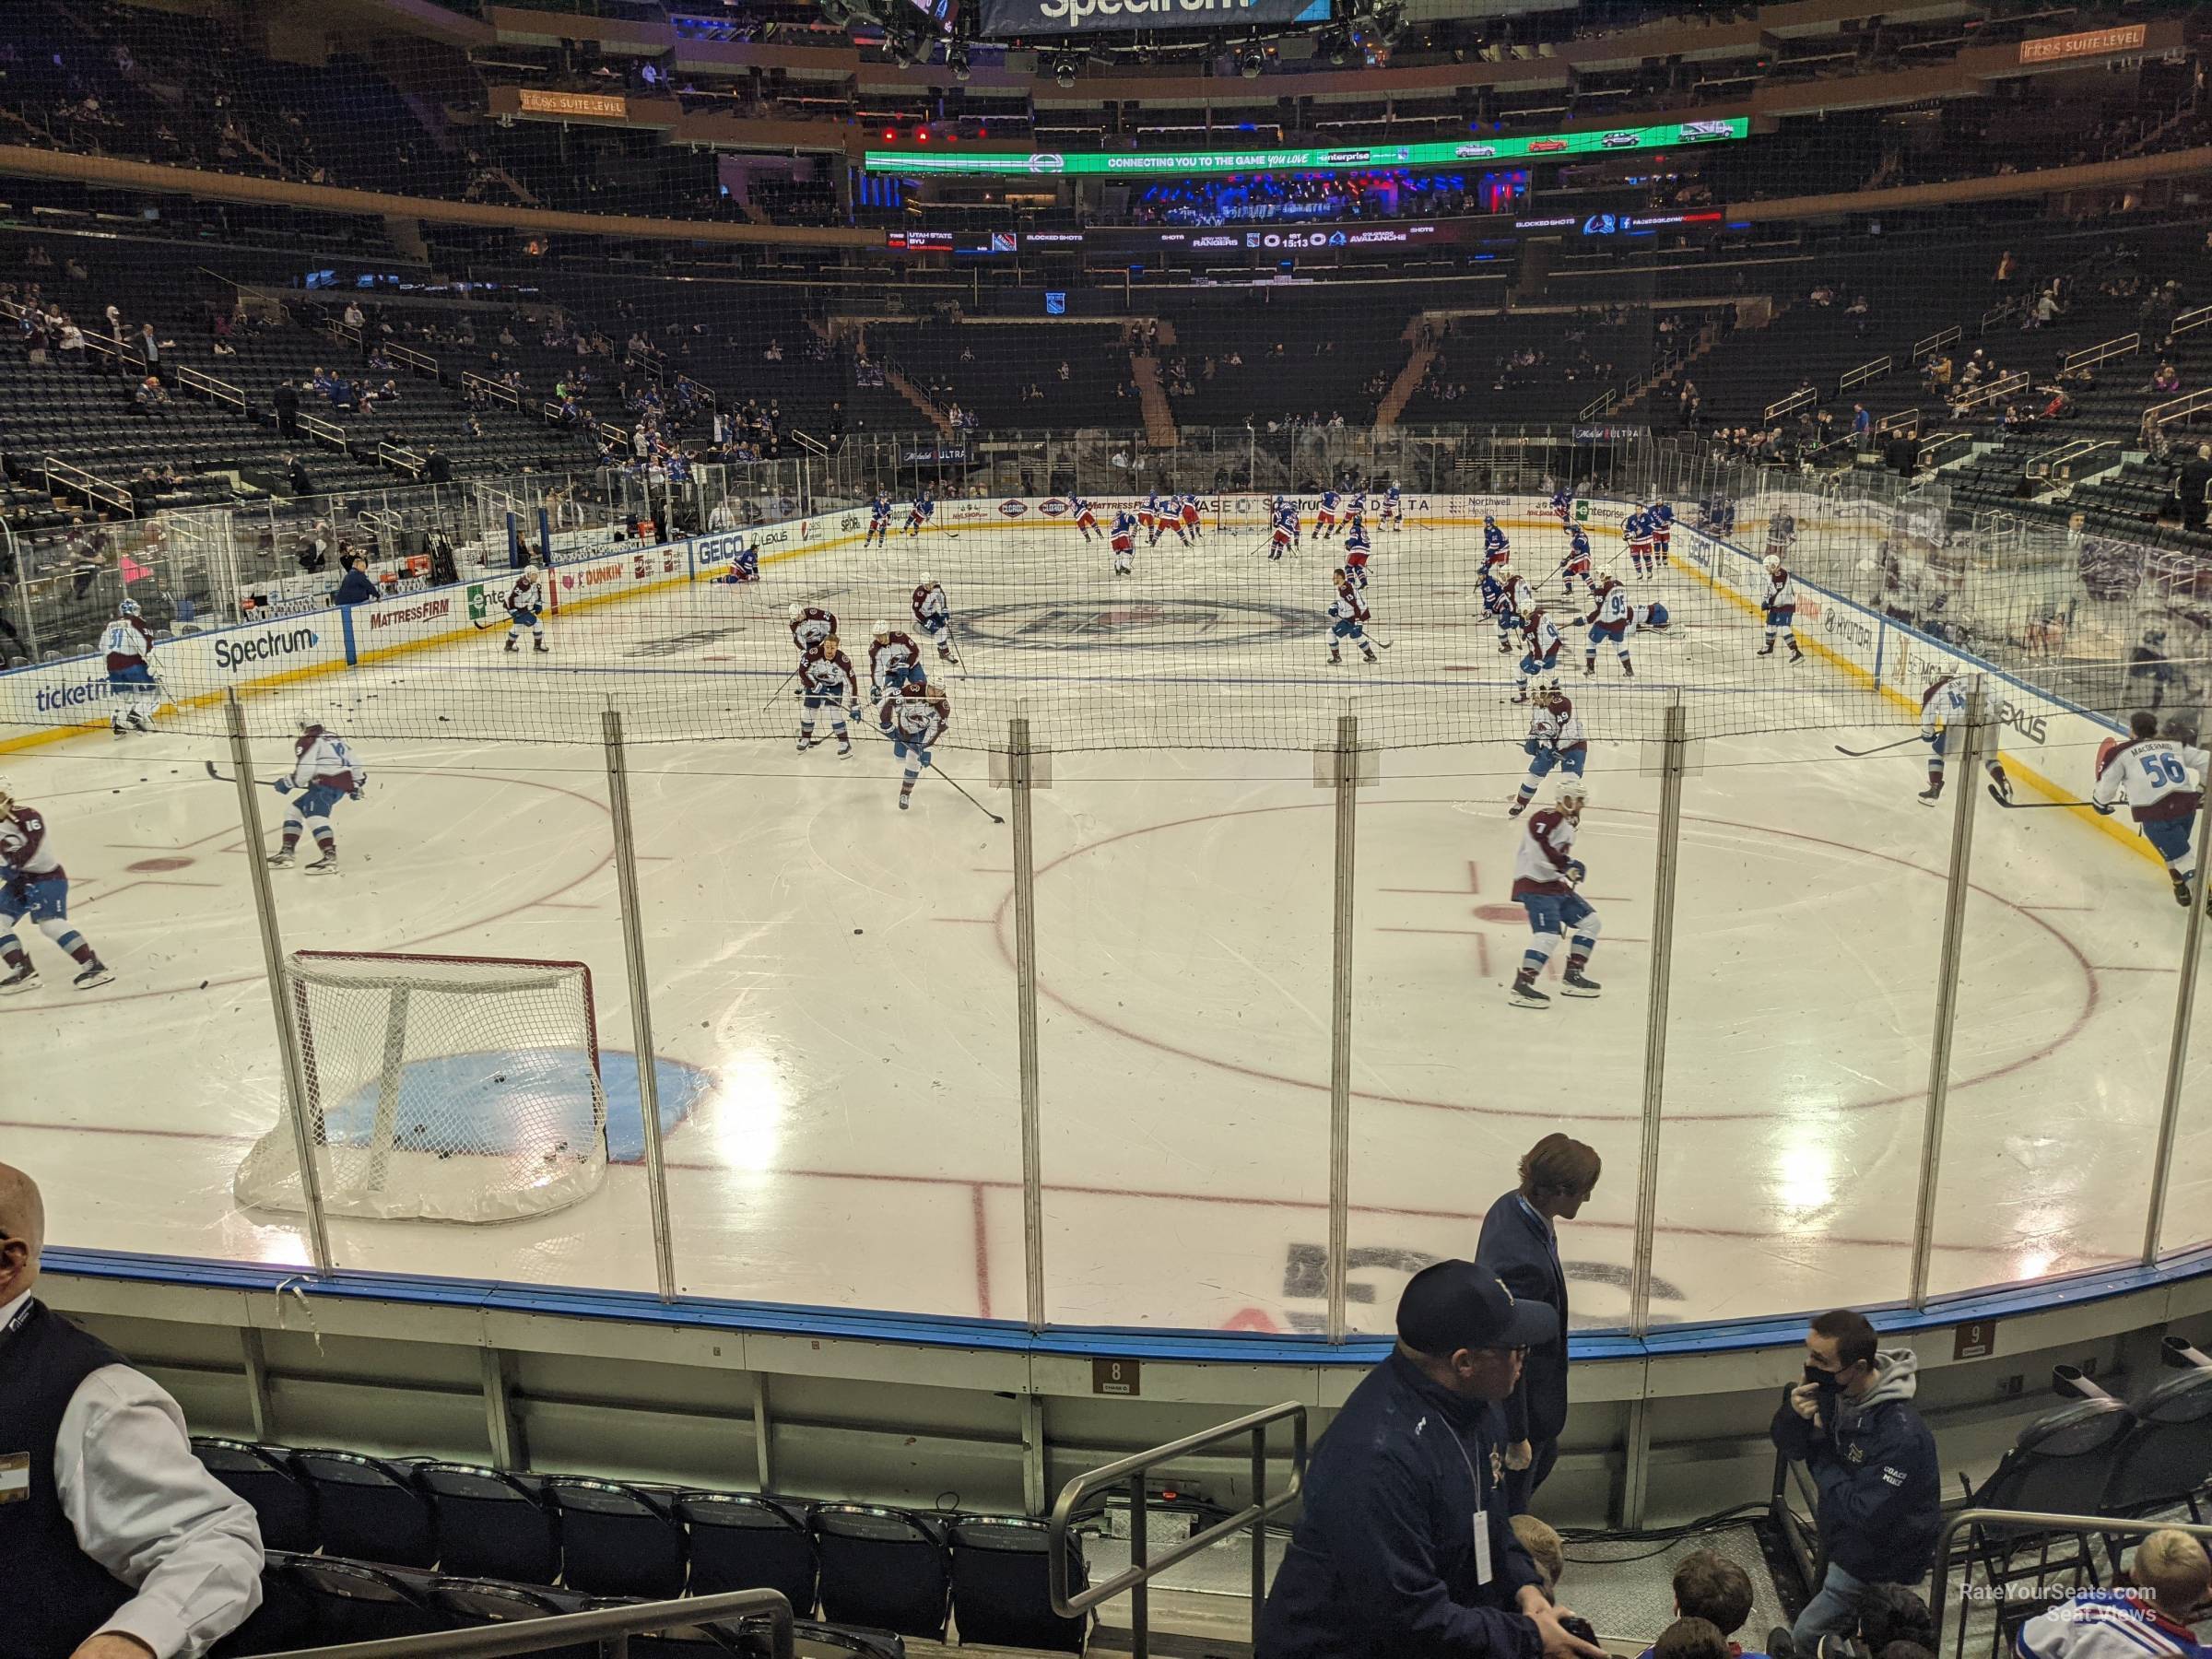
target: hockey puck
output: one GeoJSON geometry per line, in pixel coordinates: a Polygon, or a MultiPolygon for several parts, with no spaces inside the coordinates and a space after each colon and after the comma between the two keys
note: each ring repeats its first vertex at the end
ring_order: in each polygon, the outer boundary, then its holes
{"type": "Polygon", "coordinates": [[[861,935],[865,930],[856,927],[853,931],[855,936],[861,935]]]}

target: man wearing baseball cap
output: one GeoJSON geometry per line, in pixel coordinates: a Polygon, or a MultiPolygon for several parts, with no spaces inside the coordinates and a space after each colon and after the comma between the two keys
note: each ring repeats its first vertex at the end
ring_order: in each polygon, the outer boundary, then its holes
{"type": "Polygon", "coordinates": [[[1561,1626],[1571,1614],[1546,1600],[1540,1574],[1510,1527],[1504,1491],[1505,1426],[1497,1403],[1512,1392],[1526,1348],[1558,1336],[1557,1314],[1542,1303],[1517,1300],[1495,1275],[1467,1261],[1446,1261],[1423,1269],[1408,1283],[1397,1309],[1395,1350],[1357,1386],[1315,1449],[1307,1472],[1302,1511],[1265,1608],[1255,1641],[1255,1659],[1605,1659],[1602,1651],[1561,1626]]]}

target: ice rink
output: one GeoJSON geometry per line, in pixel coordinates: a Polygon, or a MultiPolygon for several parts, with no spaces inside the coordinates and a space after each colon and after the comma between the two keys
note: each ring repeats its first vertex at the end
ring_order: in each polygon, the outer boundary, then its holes
{"type": "MultiPolygon", "coordinates": [[[[934,567],[961,614],[968,671],[945,677],[961,744],[982,745],[1026,701],[1053,758],[1036,810],[1047,1308],[1053,1323],[1314,1330],[1326,1280],[1332,801],[1310,756],[1342,699],[1391,742],[1455,738],[1387,752],[1359,805],[1352,1174],[1353,1324],[1382,1329],[1402,1276],[1432,1255],[1465,1254],[1526,1145],[1557,1127],[1595,1143],[1607,1163],[1594,1202],[1562,1233],[1583,1322],[1625,1318],[1644,1085],[1658,785],[1635,738],[1677,685],[1757,731],[1706,741],[1686,788],[1659,1169],[1654,1318],[1739,1319],[1907,1293],[1952,813],[1921,805],[1922,749],[1852,760],[1835,752],[1906,735],[1909,719],[1818,661],[1757,660],[1754,623],[1673,573],[1643,585],[1687,625],[1639,641],[1633,688],[1606,656],[1586,697],[1575,634],[1565,684],[1594,725],[1582,852],[1606,932],[1591,969],[1604,997],[1524,1013],[1504,997],[1527,930],[1509,892],[1523,720],[1489,623],[1470,616],[1477,539],[1421,530],[1420,604],[1399,537],[1377,538],[1376,630],[1394,642],[1379,665],[1324,666],[1325,565],[1310,551],[1271,567],[1239,546],[1149,558],[1130,583],[1065,541],[832,549],[771,570],[759,587],[687,586],[548,620],[549,657],[502,654],[497,632],[278,693],[260,711],[323,710],[371,769],[370,797],[336,813],[343,873],[274,872],[286,947],[581,959],[594,967],[603,1046],[632,1046],[596,710],[611,699],[649,738],[696,722],[750,740],[638,742],[629,752],[680,1288],[698,1295],[1021,1319],[1025,1313],[1009,832],[931,777],[902,814],[888,749],[792,751],[785,603],[821,597],[846,617],[849,644],[934,567]],[[1060,564],[1048,603],[1021,598],[1022,560],[1060,564]],[[1245,721],[1281,747],[1202,747],[1245,721]]],[[[297,1218],[237,1209],[231,1173],[281,1106],[277,1053],[235,791],[205,776],[219,741],[172,731],[124,741],[89,735],[0,759],[19,796],[42,809],[73,880],[72,914],[117,973],[112,985],[77,994],[42,937],[29,941],[43,986],[0,1004],[0,1155],[40,1174],[56,1243],[284,1265],[308,1260],[297,1218]]],[[[1981,802],[1943,1155],[1934,1289],[2004,1283],[2138,1259],[2185,921],[2157,866],[2070,812],[2002,812],[1981,802]]],[[[333,1246],[345,1267],[651,1290],[653,1265],[641,1168],[624,1161],[591,1199],[556,1215],[488,1226],[335,1219],[333,1246]]],[[[2194,1241],[2212,1178],[2212,1080],[2191,1067],[2163,1247],[2194,1241]]],[[[944,747],[938,759],[994,812],[1007,809],[977,747],[944,747]]],[[[255,744],[265,777],[289,755],[273,737],[255,744]]]]}

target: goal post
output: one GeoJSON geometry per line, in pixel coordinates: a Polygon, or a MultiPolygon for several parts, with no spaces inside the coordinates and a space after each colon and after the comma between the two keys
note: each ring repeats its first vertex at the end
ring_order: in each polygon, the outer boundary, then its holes
{"type": "MultiPolygon", "coordinates": [[[[324,1208],[329,1214],[371,1218],[493,1222],[547,1213],[578,1202],[599,1188],[606,1167],[606,1098],[601,1073],[591,971],[583,962],[382,952],[299,951],[284,966],[302,1056],[301,1100],[324,1208]]],[[[297,1212],[307,1208],[292,1125],[280,1120],[253,1146],[233,1178],[233,1196],[246,1208],[297,1212]]]]}

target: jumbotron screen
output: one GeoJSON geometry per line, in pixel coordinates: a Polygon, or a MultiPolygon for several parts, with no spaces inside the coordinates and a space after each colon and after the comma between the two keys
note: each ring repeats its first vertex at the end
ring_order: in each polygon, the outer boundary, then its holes
{"type": "Polygon", "coordinates": [[[1548,159],[1633,152],[1743,139],[1748,135],[1748,117],[1726,117],[1651,126],[1523,137],[1496,136],[1363,147],[1324,147],[1208,151],[1022,153],[907,149],[865,151],[866,171],[912,175],[1040,175],[1043,176],[1244,173],[1288,171],[1441,166],[1476,161],[1548,159]]]}

